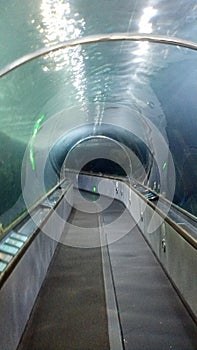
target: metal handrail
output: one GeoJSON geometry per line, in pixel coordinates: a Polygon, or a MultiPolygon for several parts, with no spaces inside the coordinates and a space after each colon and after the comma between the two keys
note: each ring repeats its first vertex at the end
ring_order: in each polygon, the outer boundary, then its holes
{"type": "MultiPolygon", "coordinates": [[[[152,202],[150,201],[141,193],[133,186],[132,185],[132,190],[151,207],[156,212],[171,226],[191,245],[196,249],[197,249],[197,239],[195,239],[192,235],[170,218],[159,208],[152,202]]],[[[129,185],[131,185],[127,178],[123,178],[122,176],[117,176],[107,175],[107,176],[99,174],[86,172],[82,171],[84,172],[80,172],[80,175],[92,176],[112,179],[115,180],[120,181],[129,185]]],[[[165,201],[173,207],[178,211],[186,216],[188,216],[194,220],[196,222],[197,222],[197,218],[196,217],[192,215],[187,215],[191,213],[189,213],[183,209],[178,207],[176,205],[165,198],[162,197],[162,199],[165,203],[165,201]]],[[[148,186],[143,185],[144,188],[160,197],[160,194],[156,193],[152,189],[147,187],[148,186]]],[[[70,170],[71,173],[75,173],[77,174],[78,172],[74,170],[70,170]]],[[[66,170],[69,172],[69,169],[66,170]]]]}
{"type": "Polygon", "coordinates": [[[63,179],[50,190],[45,194],[38,199],[31,207],[27,209],[13,221],[7,226],[4,229],[3,227],[3,231],[0,235],[0,242],[8,232],[16,226],[20,224],[20,222],[22,222],[36,207],[50,195],[60,186],[62,185],[65,180],[66,179],[63,179]]]}
{"type": "MultiPolygon", "coordinates": [[[[41,224],[33,231],[31,235],[28,239],[12,259],[6,268],[5,271],[2,272],[0,276],[0,288],[2,287],[4,283],[12,272],[15,267],[19,261],[20,260],[36,237],[40,232],[47,221],[53,212],[59,204],[65,195],[65,194],[72,185],[70,182],[67,187],[66,187],[57,201],[54,205],[49,211],[46,216],[43,220],[41,224]]],[[[44,196],[34,205],[34,209],[40,204],[50,195],[56,191],[59,187],[60,183],[57,185],[44,196]]],[[[65,179],[61,181],[61,185],[65,180],[65,179]]],[[[25,219],[23,218],[22,222],[25,219]]],[[[16,224],[19,225],[19,224],[20,223],[16,224]]]]}

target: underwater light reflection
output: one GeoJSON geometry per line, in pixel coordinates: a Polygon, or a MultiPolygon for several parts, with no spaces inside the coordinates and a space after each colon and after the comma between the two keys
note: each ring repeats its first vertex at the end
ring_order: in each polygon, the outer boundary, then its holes
{"type": "MultiPolygon", "coordinates": [[[[38,28],[42,35],[45,46],[50,46],[54,43],[58,42],[62,42],[69,39],[73,39],[81,37],[85,29],[85,21],[75,9],[71,8],[71,3],[57,0],[42,0],[41,7],[40,6],[42,21],[42,27],[38,28]]],[[[53,71],[62,71],[66,73],[64,75],[66,79],[71,72],[71,80],[73,85],[76,90],[76,99],[81,102],[85,100],[86,80],[84,59],[88,59],[82,53],[81,45],[70,49],[65,49],[60,52],[54,52],[44,57],[45,62],[42,68],[44,72],[53,71]]]]}

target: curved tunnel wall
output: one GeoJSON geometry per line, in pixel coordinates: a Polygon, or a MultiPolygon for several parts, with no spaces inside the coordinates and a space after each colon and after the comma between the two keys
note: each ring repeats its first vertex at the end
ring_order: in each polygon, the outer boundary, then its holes
{"type": "MultiPolygon", "coordinates": [[[[36,145],[37,149],[35,153],[36,171],[32,171],[29,165],[28,178],[29,183],[38,183],[38,179],[43,182],[43,187],[39,191],[47,190],[57,182],[65,159],[69,152],[73,147],[87,138],[95,137],[99,138],[108,138],[119,144],[123,148],[128,149],[134,153],[144,172],[144,177],[139,180],[147,182],[152,185],[156,182],[160,191],[159,185],[161,181],[162,186],[161,190],[165,192],[170,198],[170,192],[168,192],[168,181],[167,171],[162,174],[161,165],[168,159],[168,148],[161,149],[157,155],[157,138],[162,145],[162,141],[156,133],[152,124],[147,126],[137,112],[130,109],[116,106],[115,110],[112,108],[107,108],[103,118],[103,122],[99,125],[84,123],[78,127],[71,128],[65,133],[64,125],[66,112],[64,111],[58,116],[56,121],[57,127],[56,131],[54,121],[44,124],[43,125],[37,136],[37,141],[36,145]],[[43,148],[43,152],[38,149],[43,145],[43,141],[49,133],[52,127],[54,136],[52,140],[50,138],[50,144],[47,148],[43,148]]],[[[136,173],[136,169],[133,169],[133,173],[126,171],[129,177],[136,173]]],[[[105,153],[107,159],[110,152],[106,146],[105,153]]],[[[98,157],[97,151],[92,159],[98,157]]],[[[88,153],[84,147],[84,154],[88,153]]],[[[78,116],[83,113],[80,110],[78,116]]],[[[119,161],[115,157],[113,161],[119,161]]],[[[99,158],[103,157],[101,152],[99,158]]],[[[90,160],[88,156],[86,163],[90,160]]],[[[69,111],[72,117],[72,110],[69,111]]],[[[123,168],[125,164],[120,164],[123,168]]]]}
{"type": "MultiPolygon", "coordinates": [[[[149,68],[152,76],[140,73],[141,64],[136,67],[135,74],[141,75],[142,80],[126,80],[124,74],[119,74],[116,81],[117,72],[114,71],[112,56],[120,47],[120,43],[116,43],[108,47],[105,42],[92,47],[94,61],[88,57],[85,69],[89,91],[85,107],[73,98],[73,94],[69,96],[68,91],[63,88],[65,81],[60,79],[61,74],[55,72],[56,62],[47,75],[43,71],[41,75],[42,60],[29,63],[28,66],[21,67],[1,80],[2,91],[8,94],[12,103],[12,120],[21,121],[17,126],[16,130],[3,128],[11,138],[7,143],[20,140],[23,151],[19,162],[22,162],[23,154],[30,136],[30,142],[22,168],[22,180],[24,188],[29,184],[33,191],[26,190],[26,203],[30,204],[42,194],[45,187],[49,188],[58,181],[61,167],[68,151],[77,142],[87,136],[94,135],[105,135],[131,147],[147,169],[149,185],[153,187],[155,183],[163,182],[163,188],[157,188],[168,197],[174,190],[171,184],[173,177],[173,164],[175,165],[176,175],[175,202],[195,214],[195,202],[187,206],[191,189],[187,187],[192,173],[192,183],[195,183],[197,178],[195,165],[196,153],[195,122],[196,108],[194,94],[196,68],[193,53],[188,53],[187,59],[193,69],[193,74],[186,75],[183,71],[182,52],[177,54],[181,56],[178,61],[181,70],[175,70],[174,63],[170,62],[167,67],[160,67],[160,63],[149,62],[149,68]],[[105,86],[98,85],[97,75],[101,79],[110,79],[111,83],[124,81],[124,85],[117,89],[111,90],[111,94],[106,95],[105,86]],[[100,69],[95,52],[103,53],[102,60],[110,59],[109,71],[100,69]],[[32,87],[34,82],[39,82],[39,96],[32,87]],[[21,89],[12,89],[21,81],[21,89]],[[24,117],[28,106],[28,116],[25,124],[24,117]],[[180,75],[184,79],[184,84],[176,77],[180,75]],[[100,70],[94,74],[94,70],[97,64],[100,70]],[[168,77],[174,74],[174,79],[170,82],[168,77]],[[188,96],[188,86],[193,88],[188,96]],[[31,161],[33,156],[35,164],[33,168],[31,161]],[[78,110],[74,112],[72,108],[76,105],[78,110]],[[166,150],[163,151],[163,143],[166,143],[166,150]],[[50,128],[45,125],[51,120],[50,128]],[[183,100],[183,96],[187,96],[187,102],[183,100]],[[29,68],[32,74],[26,74],[29,68]],[[22,134],[25,129],[26,135],[22,134]],[[39,172],[40,166],[43,170],[39,172]],[[69,101],[65,100],[66,95],[69,101]],[[35,104],[37,107],[35,114],[35,104]],[[39,109],[39,119],[37,113],[39,109]]],[[[127,43],[125,56],[120,56],[120,73],[122,69],[123,58],[127,60],[132,47],[136,49],[137,43],[127,43]]],[[[157,44],[151,44],[150,51],[156,58],[157,44]]],[[[76,75],[69,78],[75,89],[76,94],[76,75]]],[[[170,58],[175,48],[168,48],[170,58]]],[[[80,57],[81,51],[74,52],[80,57]]],[[[7,170],[9,172],[10,165],[6,164],[7,170]]],[[[69,54],[71,58],[73,52],[73,48],[69,54]]],[[[160,56],[166,53],[164,48],[160,56]]],[[[91,47],[86,52],[90,53],[91,47]]],[[[135,66],[131,59],[131,65],[135,66]]],[[[57,55],[61,57],[61,52],[57,55]]]]}
{"type": "MultiPolygon", "coordinates": [[[[78,128],[70,132],[61,138],[54,146],[50,151],[48,160],[46,164],[45,172],[46,174],[45,178],[49,177],[51,171],[51,181],[52,179],[52,173],[54,173],[58,176],[60,176],[61,169],[64,161],[70,151],[71,148],[75,146],[78,142],[82,141],[89,137],[99,138],[100,137],[105,137],[115,141],[120,144],[120,146],[126,147],[134,152],[143,166],[147,173],[151,166],[152,161],[152,157],[149,150],[143,142],[134,135],[128,131],[108,124],[99,126],[95,131],[94,125],[87,125],[83,127],[78,128]]],[[[108,154],[110,157],[110,150],[111,149],[107,148],[104,153],[104,159],[108,154]]],[[[127,170],[127,175],[132,175],[128,172],[127,170]]],[[[96,151],[95,153],[95,159],[97,156],[96,151]]],[[[114,146],[112,142],[111,147],[114,146]]],[[[83,152],[86,152],[85,148],[83,152]]],[[[78,162],[77,158],[75,162],[78,162]]],[[[100,138],[100,139],[102,143],[102,139],[100,138]]],[[[127,162],[129,161],[127,158],[127,162]]],[[[118,162],[118,156],[117,159],[118,162]]],[[[124,165],[127,166],[127,164],[124,165]]]]}
{"type": "MultiPolygon", "coordinates": [[[[46,140],[46,136],[50,127],[44,124],[38,135],[37,142],[34,147],[34,154],[36,167],[33,170],[29,160],[29,156],[30,146],[27,150],[24,162],[25,171],[23,181],[27,190],[25,193],[26,204],[29,206],[42,194],[56,184],[59,180],[62,167],[66,157],[72,148],[81,141],[89,137],[98,138],[108,138],[112,140],[112,144],[111,147],[113,147],[113,142],[120,145],[120,152],[123,152],[124,146],[126,153],[126,148],[135,154],[145,174],[149,172],[153,162],[153,158],[149,150],[143,141],[127,130],[110,124],[103,124],[95,128],[95,125],[90,123],[77,127],[64,134],[64,130],[59,138],[54,138],[50,145],[46,148],[40,149],[43,145],[43,140],[46,140]],[[33,184],[34,191],[29,192],[28,187],[33,184]]],[[[91,155],[92,159],[98,158],[98,152],[101,159],[103,153],[99,150],[91,155]]],[[[110,154],[109,146],[105,149],[104,147],[105,158],[111,157],[110,154]]],[[[121,164],[121,166],[126,168],[127,175],[130,177],[130,169],[127,164],[121,164]]],[[[90,160],[89,156],[84,148],[87,158],[86,164],[90,160]]],[[[113,161],[118,161],[115,156],[113,156],[113,161]]],[[[62,114],[62,120],[64,120],[64,114],[62,114]]],[[[118,162],[122,162],[121,157],[118,162]]],[[[127,159],[127,163],[132,160],[127,159]]],[[[78,163],[83,160],[81,158],[78,163]]],[[[121,111],[124,115],[124,110],[121,111]]],[[[56,135],[55,130],[53,135],[56,135]]]]}

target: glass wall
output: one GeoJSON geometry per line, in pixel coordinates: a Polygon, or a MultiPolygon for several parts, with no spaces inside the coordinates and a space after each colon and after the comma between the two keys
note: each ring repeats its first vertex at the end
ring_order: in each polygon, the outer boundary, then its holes
{"type": "MultiPolygon", "coordinates": [[[[76,142],[83,139],[86,126],[92,125],[92,136],[103,124],[112,125],[119,132],[121,141],[122,128],[145,144],[150,154],[147,180],[150,186],[156,186],[157,190],[191,213],[197,215],[196,185],[197,181],[196,161],[197,147],[197,105],[196,101],[197,81],[197,55],[196,51],[171,45],[138,41],[134,42],[120,40],[115,42],[105,42],[74,46],[45,55],[19,67],[0,79],[0,121],[1,125],[0,138],[0,221],[4,228],[37,199],[42,195],[45,188],[44,173],[50,152],[58,140],[65,139],[73,130],[77,130],[76,142]]],[[[197,9],[194,1],[175,1],[171,4],[166,5],[161,1],[150,2],[144,1],[125,1],[121,2],[117,1],[56,1],[44,0],[31,3],[19,0],[14,2],[1,1],[0,28],[4,35],[0,42],[1,68],[23,55],[43,47],[47,47],[65,40],[83,37],[91,34],[120,32],[133,32],[177,36],[191,40],[196,38],[196,27],[197,9]]],[[[141,145],[139,141],[137,155],[141,153],[141,145]]],[[[54,177],[54,183],[59,179],[54,177]]]]}

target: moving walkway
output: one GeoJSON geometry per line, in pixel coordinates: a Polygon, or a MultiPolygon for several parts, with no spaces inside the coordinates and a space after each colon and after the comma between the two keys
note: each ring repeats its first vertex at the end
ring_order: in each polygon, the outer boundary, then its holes
{"type": "Polygon", "coordinates": [[[12,246],[8,239],[20,240],[18,234],[28,238],[19,252],[19,256],[14,256],[1,276],[1,293],[0,297],[1,311],[1,349],[86,349],[175,349],[188,350],[197,348],[196,305],[196,238],[175,222],[171,225],[172,218],[161,216],[161,208],[157,208],[158,198],[147,198],[147,192],[135,185],[131,188],[124,182],[116,179],[97,176],[69,174],[72,182],[67,181],[56,187],[48,197],[43,199],[30,217],[25,219],[25,223],[13,228],[3,244],[12,246]],[[154,215],[154,230],[147,229],[154,215]],[[187,264],[185,260],[184,251],[187,256],[187,264]],[[28,237],[30,231],[34,233],[28,237]],[[32,222],[36,223],[34,228],[32,222]]]}

